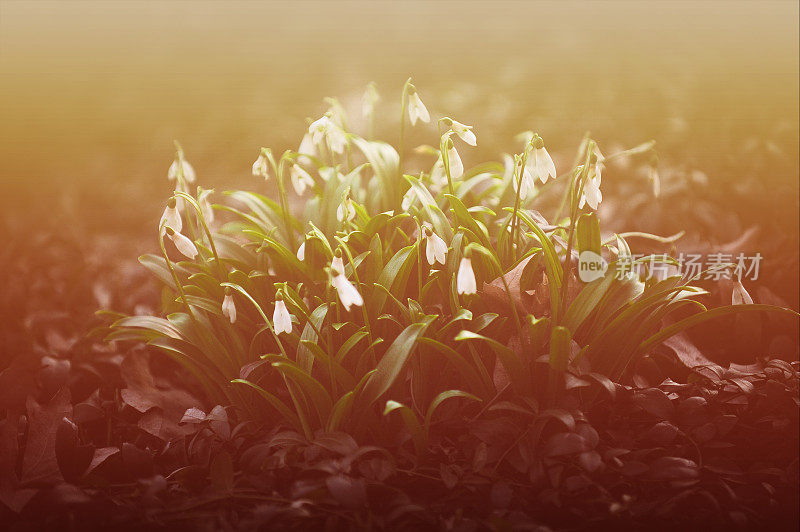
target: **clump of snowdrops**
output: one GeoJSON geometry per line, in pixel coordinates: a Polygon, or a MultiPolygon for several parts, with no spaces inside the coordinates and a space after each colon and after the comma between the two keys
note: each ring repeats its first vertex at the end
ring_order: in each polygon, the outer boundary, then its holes
{"type": "MultiPolygon", "coordinates": [[[[527,410],[544,409],[556,402],[574,375],[606,386],[625,377],[632,364],[670,336],[704,320],[732,312],[763,311],[770,307],[745,303],[708,310],[696,299],[706,292],[679,275],[652,277],[619,270],[631,254],[625,235],[602,233],[596,212],[603,199],[602,180],[607,163],[620,156],[655,161],[653,141],[620,153],[604,155],[593,139],[583,139],[573,166],[557,168],[541,135],[527,132],[516,154],[467,169],[461,160],[481,139],[473,128],[451,117],[433,118],[410,79],[402,89],[397,146],[350,129],[344,110],[334,99],[325,115],[311,122],[297,149],[277,153],[261,147],[251,173],[277,185],[277,198],[251,191],[230,191],[222,204],[210,204],[211,191],[195,186],[196,174],[179,145],[167,176],[177,185],[156,230],[161,253],[139,258],[163,283],[163,316],[115,316],[109,340],[142,340],[169,353],[201,384],[210,402],[234,407],[240,419],[284,425],[310,438],[319,431],[344,430],[358,437],[381,432],[385,418],[401,416],[419,453],[424,453],[437,410],[444,402],[478,416],[500,402],[527,410]],[[586,284],[576,276],[576,257],[587,250],[604,257],[609,266],[604,275],[586,284]],[[537,198],[542,187],[563,188],[561,207],[547,216],[538,211],[537,198]],[[423,127],[436,146],[407,147],[409,128],[423,127]],[[664,327],[665,320],[682,307],[689,315],[664,327]],[[520,298],[533,296],[534,305],[521,305],[520,298]]],[[[372,132],[380,98],[371,84],[363,97],[362,123],[372,132]]],[[[656,259],[670,265],[675,261],[664,255],[656,259]]]]}

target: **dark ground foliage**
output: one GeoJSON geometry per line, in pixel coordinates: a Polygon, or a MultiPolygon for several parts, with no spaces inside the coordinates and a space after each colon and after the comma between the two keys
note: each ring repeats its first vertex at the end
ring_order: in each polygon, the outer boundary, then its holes
{"type": "MultiPolygon", "coordinates": [[[[744,364],[708,364],[691,369],[681,359],[695,348],[689,336],[680,337],[641,362],[631,383],[614,383],[579,366],[567,378],[567,389],[557,404],[544,409],[532,402],[525,409],[498,396],[492,403],[457,409],[443,405],[432,426],[428,450],[418,458],[398,416],[380,441],[357,441],[345,433],[317,433],[312,441],[282,427],[240,423],[224,406],[207,404],[180,369],[162,355],[139,346],[106,344],[85,334],[96,324],[91,316],[97,305],[142,312],[158,297],[144,270],[131,265],[124,250],[110,255],[111,241],[84,246],[53,233],[8,252],[19,254],[6,273],[30,281],[12,284],[3,295],[3,343],[0,403],[5,416],[0,425],[0,521],[9,530],[167,529],[252,530],[377,530],[796,529],[798,518],[798,362],[752,358],[744,364]]],[[[724,342],[735,333],[735,323],[702,332],[724,342]]]]}

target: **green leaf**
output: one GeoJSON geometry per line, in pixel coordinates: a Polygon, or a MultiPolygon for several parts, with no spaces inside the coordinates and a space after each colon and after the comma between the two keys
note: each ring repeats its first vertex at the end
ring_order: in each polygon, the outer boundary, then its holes
{"type": "Polygon", "coordinates": [[[495,353],[506,371],[516,392],[522,394],[529,394],[531,389],[529,377],[525,371],[523,363],[512,349],[491,338],[486,337],[467,330],[462,330],[455,338],[456,341],[472,341],[479,340],[487,343],[495,353]]]}
{"type": "Polygon", "coordinates": [[[383,415],[385,416],[392,412],[398,411],[411,435],[417,455],[421,455],[427,450],[427,439],[426,434],[415,413],[408,407],[394,400],[387,400],[383,415]]]}
{"type": "Polygon", "coordinates": [[[442,403],[448,399],[460,397],[470,399],[478,402],[482,402],[481,399],[471,394],[458,390],[448,390],[443,392],[442,392],[436,396],[429,406],[425,417],[424,426],[424,433],[427,441],[430,435],[430,428],[433,415],[436,410],[442,403]]]}
{"type": "Polygon", "coordinates": [[[367,382],[359,400],[370,406],[387,392],[399,375],[412,351],[416,347],[418,339],[428,327],[428,322],[411,324],[403,330],[389,347],[384,355],[378,363],[375,372],[367,382]]]}

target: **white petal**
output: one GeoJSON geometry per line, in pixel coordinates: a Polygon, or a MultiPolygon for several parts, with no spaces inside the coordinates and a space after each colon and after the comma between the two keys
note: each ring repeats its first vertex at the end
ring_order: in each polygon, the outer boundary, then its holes
{"type": "Polygon", "coordinates": [[[418,119],[426,123],[430,121],[430,116],[427,109],[419,97],[418,93],[414,92],[409,98],[408,106],[409,118],[412,124],[415,125],[418,119]]]}
{"type": "Polygon", "coordinates": [[[189,238],[178,232],[176,232],[169,238],[171,238],[177,250],[186,257],[193,260],[197,256],[198,252],[196,246],[189,238]]]}
{"type": "Polygon", "coordinates": [[[752,298],[742,284],[740,280],[735,279],[732,294],[732,305],[752,304],[754,303],[752,298]]]}
{"type": "Polygon", "coordinates": [[[426,257],[428,264],[432,266],[436,261],[435,254],[434,243],[431,237],[429,236],[426,243],[426,257]]]}
{"type": "Polygon", "coordinates": [[[235,323],[237,318],[236,309],[233,299],[231,295],[225,295],[222,304],[222,312],[224,316],[228,317],[231,323],[235,323]]]}
{"type": "Polygon", "coordinates": [[[448,247],[444,240],[434,233],[430,233],[429,242],[432,241],[435,255],[435,260],[445,266],[446,260],[446,256],[448,247]]]}
{"type": "Polygon", "coordinates": [[[175,180],[177,179],[178,171],[178,165],[177,161],[173,161],[170,166],[168,170],[168,179],[171,180],[175,180]]]}
{"type": "Polygon", "coordinates": [[[193,167],[189,162],[184,160],[182,162],[183,176],[187,183],[192,183],[196,181],[196,175],[193,167]]]}
{"type": "Polygon", "coordinates": [[[341,222],[342,221],[344,220],[344,215],[345,215],[342,202],[340,203],[337,208],[336,217],[337,215],[337,220],[341,222]]]}
{"type": "Polygon", "coordinates": [[[299,261],[304,261],[305,254],[305,250],[306,242],[304,241],[299,247],[296,255],[299,261]]]}
{"type": "Polygon", "coordinates": [[[345,271],[345,267],[344,266],[342,257],[337,257],[335,256],[331,263],[331,269],[333,272],[334,276],[343,275],[345,271]]]}
{"type": "Polygon", "coordinates": [[[477,139],[474,133],[471,129],[471,127],[454,120],[452,120],[451,130],[455,132],[463,141],[472,146],[476,146],[477,142],[477,139]]]}
{"type": "Polygon", "coordinates": [[[462,257],[457,275],[457,292],[460,294],[474,294],[477,292],[476,287],[476,282],[470,259],[462,257]]]}
{"type": "Polygon", "coordinates": [[[305,192],[306,188],[313,186],[314,182],[312,176],[303,168],[297,164],[294,164],[290,173],[290,177],[294,188],[297,194],[301,195],[305,192]]]}
{"type": "Polygon", "coordinates": [[[333,279],[333,284],[345,309],[349,311],[351,305],[359,306],[363,305],[363,300],[359,292],[345,276],[340,274],[335,276],[333,279]]]}
{"type": "Polygon", "coordinates": [[[180,232],[182,229],[182,220],[177,208],[173,208],[167,205],[161,218],[160,225],[163,231],[165,227],[170,227],[176,232],[180,232]]]}
{"type": "Polygon", "coordinates": [[[459,155],[454,146],[448,150],[448,156],[450,171],[450,175],[451,179],[456,179],[460,178],[463,174],[464,169],[463,164],[459,155]]]}
{"type": "Polygon", "coordinates": [[[306,133],[303,138],[298,149],[298,153],[306,155],[316,155],[316,148],[314,142],[310,133],[306,133]]]}
{"type": "Polygon", "coordinates": [[[275,302],[275,307],[273,315],[273,319],[274,329],[276,334],[287,333],[291,333],[292,327],[291,315],[286,306],[284,301],[280,300],[275,302]]]}

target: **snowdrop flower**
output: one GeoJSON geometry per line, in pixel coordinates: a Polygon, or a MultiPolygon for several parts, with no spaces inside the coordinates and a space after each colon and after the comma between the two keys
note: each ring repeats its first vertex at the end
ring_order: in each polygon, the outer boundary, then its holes
{"type": "Polygon", "coordinates": [[[188,183],[193,183],[196,179],[195,171],[190,163],[180,157],[173,161],[168,171],[168,180],[178,180],[179,178],[188,183]],[[179,159],[180,161],[180,167],[179,164],[179,159]]]}
{"type": "Polygon", "coordinates": [[[269,179],[269,163],[268,154],[269,152],[267,148],[261,148],[261,151],[258,157],[252,166],[252,174],[258,177],[262,177],[265,179],[269,179]]]}
{"type": "Polygon", "coordinates": [[[437,261],[443,265],[446,263],[446,256],[448,249],[448,247],[444,240],[427,227],[423,227],[423,234],[426,238],[426,257],[429,265],[433,266],[437,261]]]}
{"type": "Polygon", "coordinates": [[[307,188],[313,187],[314,183],[313,177],[303,168],[298,163],[293,163],[290,172],[291,181],[295,190],[298,195],[302,195],[307,188]]]}
{"type": "Polygon", "coordinates": [[[586,203],[592,209],[596,211],[602,200],[602,193],[600,189],[601,181],[601,174],[603,165],[594,153],[590,158],[590,167],[583,190],[582,196],[580,201],[579,208],[583,208],[586,203]]]}
{"type": "Polygon", "coordinates": [[[413,85],[409,85],[408,108],[409,119],[413,127],[416,126],[417,120],[421,120],[426,123],[430,122],[430,116],[427,109],[421,100],[416,90],[413,85]]]}
{"type": "Polygon", "coordinates": [[[362,98],[362,114],[364,118],[368,120],[372,117],[374,111],[375,105],[380,98],[376,86],[375,82],[370,82],[366,88],[362,98]]]}
{"type": "Polygon", "coordinates": [[[275,307],[273,317],[274,331],[276,334],[287,333],[291,333],[292,329],[292,317],[288,310],[281,294],[276,295],[275,307]]]}
{"type": "Polygon", "coordinates": [[[235,323],[237,316],[236,309],[231,290],[230,288],[226,288],[225,293],[221,307],[222,311],[222,314],[230,320],[231,324],[235,323]]]}
{"type": "Polygon", "coordinates": [[[331,150],[339,154],[343,153],[347,140],[345,132],[326,115],[323,116],[309,125],[308,131],[314,144],[320,144],[324,138],[328,141],[331,150]]]}
{"type": "Polygon", "coordinates": [[[457,290],[458,294],[475,294],[477,290],[475,275],[471,263],[471,259],[465,256],[461,260],[457,275],[457,290]]]}
{"type": "Polygon", "coordinates": [[[166,226],[165,233],[173,242],[177,250],[186,257],[192,260],[197,256],[198,251],[194,243],[190,239],[179,232],[176,232],[171,226],[166,226]]]}
{"type": "Polygon", "coordinates": [[[296,254],[297,257],[299,261],[304,261],[305,255],[305,249],[306,243],[304,240],[299,247],[296,254]]]}
{"type": "Polygon", "coordinates": [[[538,135],[534,135],[531,142],[532,148],[528,156],[526,168],[531,173],[534,178],[538,178],[543,185],[550,178],[556,179],[556,170],[551,157],[545,148],[542,139],[538,135]]]}
{"type": "Polygon", "coordinates": [[[735,279],[732,294],[732,304],[735,305],[749,304],[753,304],[754,302],[752,298],[743,285],[739,279],[735,279]]]}
{"type": "Polygon", "coordinates": [[[474,146],[478,145],[476,136],[472,130],[472,126],[468,126],[455,120],[446,117],[443,121],[456,135],[469,145],[474,146]]]}
{"type": "Polygon", "coordinates": [[[523,164],[523,157],[515,154],[514,165],[514,170],[512,174],[512,181],[515,192],[519,187],[519,193],[521,198],[526,198],[535,190],[535,179],[529,170],[529,166],[523,164]]]}
{"type": "Polygon", "coordinates": [[[450,178],[454,180],[459,178],[463,175],[464,169],[461,159],[451,139],[447,138],[447,156],[450,173],[450,178]]]}
{"type": "Polygon", "coordinates": [[[208,190],[202,189],[198,186],[198,203],[200,207],[204,217],[205,221],[209,224],[213,222],[215,217],[214,211],[211,206],[208,198],[213,192],[213,190],[208,190]]]}
{"type": "Polygon", "coordinates": [[[344,198],[337,208],[337,219],[341,222],[346,221],[344,220],[351,221],[355,216],[355,210],[352,203],[349,190],[346,191],[344,198]]]}
{"type": "Polygon", "coordinates": [[[180,214],[177,209],[177,202],[175,198],[171,198],[168,203],[162,215],[159,225],[163,234],[166,227],[170,227],[177,231],[181,231],[182,227],[182,220],[180,214]]]}
{"type": "Polygon", "coordinates": [[[332,284],[336,290],[342,304],[348,312],[352,305],[363,306],[363,301],[362,297],[356,288],[344,275],[344,266],[341,255],[337,255],[333,259],[331,264],[332,284]]]}

